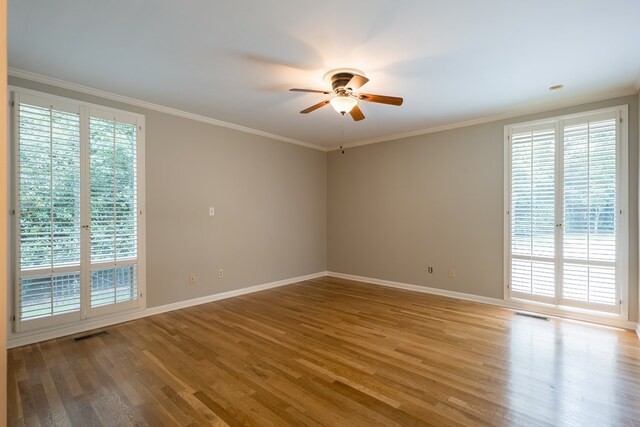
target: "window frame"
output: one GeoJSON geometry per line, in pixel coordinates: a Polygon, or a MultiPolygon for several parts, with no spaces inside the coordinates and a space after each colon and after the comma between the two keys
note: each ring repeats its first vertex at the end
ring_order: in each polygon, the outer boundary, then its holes
{"type": "MultiPolygon", "coordinates": [[[[629,317],[629,219],[629,183],[628,104],[529,121],[504,125],[503,145],[504,149],[503,201],[503,299],[517,307],[554,315],[566,316],[585,320],[600,321],[628,321],[629,317]],[[555,127],[556,143],[556,191],[560,191],[563,175],[557,172],[563,171],[564,141],[564,127],[585,120],[592,120],[595,116],[615,114],[616,118],[617,147],[616,170],[619,180],[616,193],[618,230],[616,250],[618,254],[616,264],[619,299],[618,309],[613,312],[599,311],[582,305],[578,302],[570,306],[563,305],[559,294],[555,298],[558,303],[549,303],[536,298],[523,299],[513,295],[510,288],[512,259],[511,254],[511,182],[512,178],[511,151],[511,133],[515,130],[555,127]]],[[[556,218],[563,208],[558,202],[558,194],[556,194],[556,218]]],[[[557,263],[561,263],[563,259],[557,258],[557,263]]]]}
{"type": "Polygon", "coordinates": [[[73,325],[80,325],[86,321],[94,321],[98,319],[146,309],[146,244],[145,169],[145,116],[140,114],[19,87],[8,86],[11,103],[10,135],[12,155],[10,156],[12,163],[11,168],[12,208],[11,239],[12,272],[9,301],[12,301],[11,313],[14,333],[35,332],[43,332],[73,325]],[[80,201],[81,207],[80,224],[88,224],[90,212],[89,206],[89,118],[93,116],[101,117],[106,115],[112,119],[136,125],[137,208],[138,212],[137,221],[138,234],[137,239],[137,300],[125,303],[121,303],[90,309],[90,271],[89,254],[90,232],[81,231],[80,291],[80,309],[76,312],[21,321],[19,312],[21,267],[20,262],[20,192],[19,180],[20,174],[19,151],[19,102],[28,103],[68,111],[79,112],[80,128],[80,201]]]}

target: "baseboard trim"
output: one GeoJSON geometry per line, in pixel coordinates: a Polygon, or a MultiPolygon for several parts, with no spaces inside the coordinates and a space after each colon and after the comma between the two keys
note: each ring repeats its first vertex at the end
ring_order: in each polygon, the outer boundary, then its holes
{"type": "Polygon", "coordinates": [[[268,283],[251,286],[235,290],[223,292],[164,305],[145,309],[139,309],[115,315],[107,316],[92,320],[87,320],[82,323],[44,331],[12,334],[7,341],[7,348],[13,348],[84,332],[94,329],[106,327],[146,317],[216,301],[253,293],[326,276],[327,271],[285,279],[268,283]]]}
{"type": "Polygon", "coordinates": [[[386,280],[354,275],[329,271],[327,274],[329,276],[373,284],[389,287],[443,296],[482,303],[493,305],[506,306],[506,302],[498,299],[470,294],[430,287],[386,280]]]}
{"type": "Polygon", "coordinates": [[[385,280],[329,271],[326,275],[340,278],[383,286],[448,297],[468,301],[502,307],[514,310],[523,310],[558,317],[582,321],[631,330],[635,329],[640,338],[640,327],[636,322],[623,320],[616,318],[603,318],[586,315],[579,313],[566,311],[549,307],[538,306],[534,307],[528,304],[488,297],[430,287],[385,280]]]}
{"type": "MultiPolygon", "coordinates": [[[[98,319],[85,321],[81,324],[62,327],[47,331],[12,334],[7,341],[8,349],[84,332],[94,329],[106,327],[150,316],[239,296],[328,276],[388,287],[447,297],[516,310],[531,310],[530,305],[488,297],[430,287],[328,271],[324,271],[311,274],[214,294],[160,306],[102,317],[98,319]]],[[[627,329],[635,330],[640,340],[640,324],[633,322],[614,319],[602,319],[582,318],[572,313],[563,313],[552,310],[536,309],[535,311],[543,314],[595,323],[627,329]]]]}
{"type": "Polygon", "coordinates": [[[189,307],[243,295],[257,292],[282,286],[326,276],[328,272],[324,271],[308,275],[301,276],[253,286],[206,296],[179,302],[151,308],[147,309],[148,315],[154,315],[189,307]]]}

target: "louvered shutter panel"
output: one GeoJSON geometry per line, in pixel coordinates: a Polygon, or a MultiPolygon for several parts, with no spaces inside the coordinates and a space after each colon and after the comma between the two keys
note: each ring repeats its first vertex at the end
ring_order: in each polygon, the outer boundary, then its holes
{"type": "Polygon", "coordinates": [[[40,318],[76,312],[80,310],[80,261],[81,255],[80,200],[80,125],[79,110],[70,112],[34,103],[22,102],[18,99],[18,158],[19,258],[20,269],[17,301],[20,321],[25,322],[40,318]]]}
{"type": "Polygon", "coordinates": [[[144,247],[139,246],[144,234],[143,199],[139,193],[145,179],[139,177],[139,169],[144,165],[143,116],[29,91],[13,91],[16,143],[15,156],[15,237],[15,331],[20,332],[53,326],[144,306],[144,247]]]}
{"type": "Polygon", "coordinates": [[[518,125],[509,128],[509,180],[509,258],[509,294],[516,298],[548,303],[564,307],[572,307],[624,315],[624,300],[621,293],[626,280],[626,221],[621,214],[626,202],[620,176],[626,174],[626,166],[622,161],[627,148],[623,140],[622,109],[611,109],[535,123],[518,125]]]}
{"type": "Polygon", "coordinates": [[[555,170],[555,127],[528,131],[514,131],[511,138],[511,292],[542,298],[551,298],[555,296],[555,170]]]}
{"type": "Polygon", "coordinates": [[[137,300],[137,259],[138,219],[137,196],[137,136],[135,124],[126,123],[115,120],[92,116],[89,121],[90,167],[90,200],[91,246],[90,299],[92,308],[137,300]]]}
{"type": "Polygon", "coordinates": [[[617,149],[616,118],[614,116],[607,119],[568,124],[564,128],[564,241],[563,299],[592,304],[600,304],[614,306],[617,300],[616,283],[616,255],[617,149]]]}

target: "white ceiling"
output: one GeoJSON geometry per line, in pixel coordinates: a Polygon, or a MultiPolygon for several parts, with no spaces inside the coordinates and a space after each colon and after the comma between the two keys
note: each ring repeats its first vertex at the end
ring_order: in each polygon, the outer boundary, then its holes
{"type": "Polygon", "coordinates": [[[320,146],[347,145],[530,108],[542,108],[633,92],[640,86],[640,0],[457,0],[404,1],[360,0],[345,1],[279,0],[196,0],[186,1],[164,0],[8,0],[8,66],[320,146]],[[338,66],[363,70],[370,79],[363,92],[404,97],[403,107],[360,102],[367,119],[356,123],[348,116],[340,117],[329,105],[306,116],[297,112],[324,99],[324,95],[287,92],[292,87],[326,89],[322,74],[338,66]],[[548,86],[561,83],[567,87],[559,93],[549,93],[548,86]]]}

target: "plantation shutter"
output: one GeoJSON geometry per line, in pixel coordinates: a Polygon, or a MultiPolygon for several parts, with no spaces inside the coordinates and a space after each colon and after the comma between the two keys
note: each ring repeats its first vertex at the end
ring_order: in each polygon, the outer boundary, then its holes
{"type": "Polygon", "coordinates": [[[614,306],[618,300],[616,282],[616,266],[617,252],[616,248],[617,162],[617,120],[613,113],[605,116],[564,124],[564,241],[563,299],[576,302],[614,306]]]}
{"type": "MultiPolygon", "coordinates": [[[[78,107],[59,105],[53,106],[38,98],[23,95],[16,98],[17,114],[17,206],[19,243],[17,253],[19,267],[16,297],[17,314],[26,327],[42,325],[36,320],[53,316],[69,321],[69,317],[79,318],[80,303],[81,247],[80,202],[80,115],[78,107]]],[[[49,319],[46,324],[57,321],[49,319]]]]}
{"type": "Polygon", "coordinates": [[[143,195],[144,136],[143,129],[144,117],[136,114],[81,103],[68,99],[26,91],[13,93],[13,127],[15,138],[15,242],[14,331],[18,332],[46,328],[125,310],[144,307],[144,238],[143,195]]]}
{"type": "Polygon", "coordinates": [[[93,110],[89,120],[90,232],[90,308],[94,308],[118,304],[135,303],[138,297],[137,280],[138,239],[137,148],[137,131],[136,124],[100,115],[94,115],[93,110]]]}
{"type": "Polygon", "coordinates": [[[508,294],[513,298],[587,310],[612,313],[625,316],[624,286],[627,282],[627,219],[622,215],[626,205],[626,191],[623,186],[627,170],[624,161],[627,150],[625,132],[621,125],[626,109],[618,108],[508,127],[508,176],[507,241],[508,294]]]}
{"type": "Polygon", "coordinates": [[[521,294],[544,301],[555,297],[555,157],[556,143],[555,126],[517,130],[511,134],[511,293],[521,294]]]}

